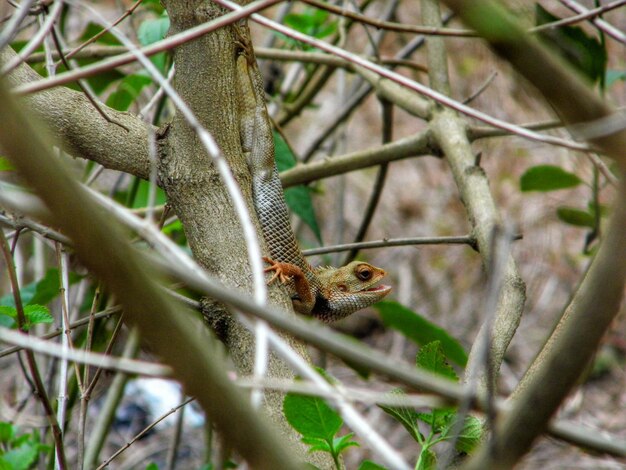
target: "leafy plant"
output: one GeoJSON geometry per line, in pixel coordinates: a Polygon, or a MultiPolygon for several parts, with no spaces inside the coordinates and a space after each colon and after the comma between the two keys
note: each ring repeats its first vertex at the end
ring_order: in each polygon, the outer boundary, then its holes
{"type": "MultiPolygon", "coordinates": [[[[320,39],[334,34],[337,30],[337,21],[330,18],[330,14],[324,10],[311,8],[307,8],[301,13],[291,13],[285,17],[285,24],[291,28],[308,35],[320,39]]],[[[305,50],[309,50],[313,47],[304,45],[282,35],[281,36],[284,40],[289,43],[305,50]]]]}
{"type": "Polygon", "coordinates": [[[392,328],[403,334],[418,345],[422,346],[435,341],[439,341],[444,355],[449,359],[460,366],[465,366],[467,359],[467,354],[462,345],[442,328],[434,324],[410,309],[397,302],[391,301],[383,301],[374,305],[380,315],[385,326],[392,328]]]}
{"type": "Polygon", "coordinates": [[[350,433],[343,436],[336,436],[343,424],[342,418],[321,398],[305,396],[290,393],[285,396],[283,403],[283,412],[290,425],[302,435],[302,442],[308,445],[310,452],[319,451],[329,453],[332,457],[337,469],[341,468],[339,457],[349,446],[359,446],[357,442],[351,440],[354,434],[350,433]]]}
{"type": "Polygon", "coordinates": [[[0,469],[5,470],[26,470],[33,468],[40,454],[49,452],[52,449],[39,441],[39,436],[37,430],[30,433],[20,434],[18,428],[12,424],[7,422],[0,422],[0,469]]]}
{"type": "MultiPolygon", "coordinates": [[[[29,329],[36,324],[53,323],[53,318],[47,307],[37,304],[32,305],[26,305],[24,308],[24,312],[26,323],[21,327],[25,331],[29,330],[29,329]]],[[[17,311],[15,307],[11,306],[0,306],[0,326],[15,329],[17,328],[17,311]]]]}
{"type": "MultiPolygon", "coordinates": [[[[428,470],[437,468],[437,455],[432,448],[441,442],[454,440],[456,451],[469,454],[481,440],[482,425],[478,419],[472,416],[466,416],[461,427],[459,426],[457,411],[453,408],[435,408],[427,412],[418,412],[408,407],[384,406],[379,406],[403,426],[421,447],[415,468],[419,469],[428,470]],[[420,424],[429,431],[425,434],[420,428],[420,424]],[[456,433],[459,427],[461,432],[456,433]]],[[[458,377],[455,371],[448,363],[440,341],[433,341],[423,346],[418,353],[416,360],[417,367],[424,369],[458,383],[458,377]]],[[[402,394],[402,390],[393,390],[393,394],[402,394]]]]}
{"type": "MultiPolygon", "coordinates": [[[[524,192],[536,191],[547,192],[576,187],[585,182],[575,174],[553,165],[537,165],[528,169],[520,178],[520,189],[524,192]]],[[[599,187],[597,170],[595,170],[593,180],[590,185],[592,193],[586,209],[568,206],[561,206],[556,209],[557,218],[568,225],[590,229],[585,245],[585,254],[589,245],[598,235],[601,218],[604,214],[604,208],[599,202],[599,187]]]]}

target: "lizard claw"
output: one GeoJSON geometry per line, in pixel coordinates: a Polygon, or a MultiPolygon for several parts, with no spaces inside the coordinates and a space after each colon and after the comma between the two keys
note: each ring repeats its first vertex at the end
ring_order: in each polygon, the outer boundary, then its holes
{"type": "Polygon", "coordinates": [[[272,272],[274,273],[267,283],[269,285],[271,284],[278,278],[283,285],[287,283],[293,278],[285,272],[285,268],[284,263],[279,262],[275,261],[268,257],[263,257],[263,261],[271,265],[263,271],[267,273],[272,272]]]}

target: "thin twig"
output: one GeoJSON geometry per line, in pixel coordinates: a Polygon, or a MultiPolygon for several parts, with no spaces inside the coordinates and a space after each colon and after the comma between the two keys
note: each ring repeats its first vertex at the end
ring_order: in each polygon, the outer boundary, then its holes
{"type": "Polygon", "coordinates": [[[340,7],[335,6],[329,3],[315,0],[302,0],[303,2],[313,6],[351,19],[355,21],[381,29],[399,32],[407,32],[425,35],[450,36],[453,37],[476,37],[476,33],[470,30],[465,29],[437,28],[425,26],[419,26],[404,24],[388,21],[384,21],[372,18],[362,14],[353,12],[340,7]]]}
{"type": "MultiPolygon", "coordinates": [[[[369,241],[357,243],[351,243],[339,245],[334,245],[304,250],[303,251],[304,256],[310,256],[343,251],[380,248],[395,246],[420,245],[467,245],[473,248],[476,248],[476,240],[471,236],[443,236],[441,237],[424,237],[402,238],[385,239],[374,241],[369,241]]],[[[515,239],[521,239],[521,235],[517,235],[515,239]]]]}
{"type": "MultiPolygon", "coordinates": [[[[44,408],[49,424],[52,430],[55,446],[56,458],[62,470],[68,467],[67,466],[61,429],[57,421],[46,390],[43,383],[32,351],[28,350],[26,354],[28,365],[37,395],[44,408]]],[[[9,245],[3,231],[0,229],[0,249],[3,254],[9,275],[14,300],[17,313],[18,328],[22,330],[25,324],[26,320],[18,282],[14,264],[9,245]]],[[[27,332],[22,333],[4,328],[0,328],[0,339],[7,342],[6,337],[13,335],[23,338],[26,344],[36,339],[29,336],[27,332]]]]}
{"type": "MultiPolygon", "coordinates": [[[[8,73],[23,62],[28,59],[29,55],[40,45],[46,36],[54,26],[55,21],[57,20],[62,11],[64,5],[63,0],[59,0],[54,3],[53,7],[42,25],[35,34],[29,41],[18,53],[14,58],[2,67],[1,74],[4,75],[8,73]]],[[[45,57],[45,53],[41,55],[43,59],[45,57]]]]}
{"type": "MultiPolygon", "coordinates": [[[[626,44],[626,34],[606,21],[598,18],[592,18],[591,21],[596,27],[608,36],[621,43],[626,44]]],[[[588,14],[591,12],[579,3],[573,0],[560,0],[563,5],[578,13],[584,14],[588,14]]]]}
{"type": "Polygon", "coordinates": [[[79,363],[92,365],[104,368],[110,370],[115,370],[144,376],[167,377],[171,376],[171,370],[169,367],[144,361],[133,360],[108,356],[102,354],[77,350],[69,350],[65,351],[57,344],[47,341],[22,333],[4,328],[0,328],[0,341],[19,346],[27,350],[41,354],[66,360],[71,360],[79,363]]]}
{"type": "MultiPolygon", "coordinates": [[[[105,34],[109,32],[111,28],[116,26],[126,18],[132,14],[137,7],[141,4],[143,0],[137,0],[134,4],[127,9],[122,15],[112,22],[110,26],[104,28],[99,32],[81,44],[71,51],[66,54],[66,59],[70,59],[90,44],[96,41],[105,34]]],[[[59,53],[62,57],[62,53],[60,50],[59,53]]]]}
{"type": "MultiPolygon", "coordinates": [[[[353,243],[357,244],[363,241],[373,217],[383,191],[388,170],[388,163],[383,163],[379,168],[373,188],[360,225],[353,243]]],[[[393,104],[384,99],[379,99],[381,107],[382,121],[382,145],[388,143],[392,140],[393,132],[393,104]]],[[[344,259],[344,265],[354,260],[358,254],[359,248],[353,248],[344,259]]]]}

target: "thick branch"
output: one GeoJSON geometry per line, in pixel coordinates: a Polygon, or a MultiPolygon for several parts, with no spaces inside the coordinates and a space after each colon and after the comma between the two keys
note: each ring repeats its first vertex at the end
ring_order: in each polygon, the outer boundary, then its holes
{"type": "MultiPolygon", "coordinates": [[[[101,105],[109,117],[126,127],[128,131],[119,125],[108,122],[103,118],[82,93],[61,87],[28,96],[25,100],[42,121],[46,123],[71,155],[97,162],[107,168],[122,171],[145,179],[149,178],[149,157],[147,141],[147,125],[139,119],[127,113],[123,113],[101,105]]],[[[13,87],[42,79],[30,66],[23,64],[8,75],[8,83],[13,87]]],[[[8,47],[0,52],[0,63],[6,63],[17,55],[8,47]]]]}
{"type": "MultiPolygon", "coordinates": [[[[522,380],[513,396],[513,408],[498,421],[492,445],[483,449],[470,461],[469,469],[509,468],[526,453],[534,440],[546,427],[548,421],[573,387],[592,356],[604,334],[618,312],[623,295],[626,276],[626,185],[623,181],[607,231],[595,258],[556,328],[522,380]]],[[[609,117],[614,111],[568,68],[531,38],[527,37],[511,17],[502,11],[500,6],[488,1],[446,0],[447,4],[461,15],[466,23],[474,28],[490,42],[492,47],[540,90],[567,123],[591,123],[609,117]]],[[[626,130],[618,130],[588,140],[615,159],[622,171],[626,171],[626,130]]],[[[580,125],[583,132],[590,127],[580,125]]]]}
{"type": "Polygon", "coordinates": [[[325,159],[306,164],[299,165],[280,174],[281,182],[285,188],[318,180],[381,164],[411,157],[431,155],[436,155],[440,153],[430,131],[424,131],[416,135],[400,139],[373,149],[368,149],[329,159],[325,159]]]}
{"type": "MultiPolygon", "coordinates": [[[[493,255],[491,242],[494,228],[501,220],[489,187],[487,176],[481,167],[476,164],[476,159],[472,150],[464,120],[450,109],[440,109],[433,112],[434,116],[430,123],[431,129],[449,164],[462,200],[465,206],[484,266],[490,266],[493,255]]],[[[489,368],[496,373],[499,369],[507,348],[519,324],[525,301],[525,285],[520,275],[515,260],[509,254],[505,260],[504,279],[496,308],[492,331],[486,331],[490,323],[485,323],[480,332],[478,338],[482,338],[487,334],[492,335],[489,368]]],[[[442,93],[449,94],[449,90],[446,49],[441,38],[433,37],[428,40],[429,66],[429,77],[433,88],[442,93]]],[[[481,347],[474,347],[471,352],[465,377],[477,376],[479,380],[479,387],[484,391],[489,384],[485,366],[477,352],[481,347]]],[[[439,8],[424,8],[425,23],[431,26],[440,26],[439,8]]],[[[480,340],[474,344],[480,345],[480,340]]]]}

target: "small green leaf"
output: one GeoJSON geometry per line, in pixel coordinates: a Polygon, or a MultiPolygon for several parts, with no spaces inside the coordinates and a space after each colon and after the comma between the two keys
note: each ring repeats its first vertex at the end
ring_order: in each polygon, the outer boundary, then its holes
{"type": "Polygon", "coordinates": [[[435,453],[427,447],[422,447],[419,458],[417,463],[414,470],[437,470],[437,459],[435,453]]]}
{"type": "Polygon", "coordinates": [[[120,111],[127,111],[132,103],[135,101],[144,87],[153,82],[150,78],[144,75],[138,74],[132,74],[123,78],[118,85],[117,90],[109,95],[106,102],[107,106],[120,111]]]}
{"type": "Polygon", "coordinates": [[[298,395],[290,393],[285,396],[283,403],[283,411],[287,420],[292,427],[306,438],[316,438],[331,441],[343,424],[341,417],[320,398],[298,395]]]}
{"type": "Polygon", "coordinates": [[[40,324],[48,324],[53,322],[53,318],[49,311],[47,307],[40,305],[35,304],[31,304],[24,307],[24,311],[26,318],[27,322],[26,329],[30,329],[33,325],[40,324]]]}
{"type": "Polygon", "coordinates": [[[15,434],[15,430],[14,426],[10,423],[6,422],[0,422],[0,443],[8,443],[13,439],[15,434]]]}
{"type": "Polygon", "coordinates": [[[529,168],[523,175],[520,180],[520,184],[521,190],[525,192],[530,191],[540,191],[544,192],[574,187],[582,183],[579,177],[572,173],[568,172],[557,166],[549,165],[540,165],[529,168]]]}
{"type": "MultiPolygon", "coordinates": [[[[305,186],[298,186],[289,188],[285,192],[285,198],[287,205],[291,211],[299,217],[304,223],[310,227],[318,241],[322,244],[321,233],[313,206],[311,195],[311,190],[305,186]]],[[[274,132],[275,155],[277,167],[279,172],[292,168],[296,165],[296,160],[290,148],[278,132],[274,132]]]]}
{"type": "Polygon", "coordinates": [[[16,318],[17,316],[17,311],[15,307],[13,306],[6,305],[2,305],[1,307],[0,305],[0,313],[1,315],[5,315],[12,318],[16,318]]]}
{"type": "Polygon", "coordinates": [[[351,440],[355,433],[349,433],[349,434],[339,437],[334,438],[333,443],[333,448],[337,455],[344,451],[347,448],[353,446],[359,447],[360,446],[358,442],[351,440]]]}
{"type": "MultiPolygon", "coordinates": [[[[159,468],[157,464],[153,462],[150,462],[145,468],[145,470],[159,470],[159,468]]],[[[202,468],[206,468],[206,466],[202,468]]],[[[209,468],[211,468],[210,466],[209,468]]]]}
{"type": "MultiPolygon", "coordinates": [[[[57,268],[52,268],[46,272],[45,276],[41,279],[21,288],[20,293],[24,305],[33,304],[45,305],[59,295],[59,277],[57,268]]],[[[10,306],[15,307],[12,293],[10,293],[0,298],[0,305],[10,306]]],[[[69,281],[70,285],[75,283],[82,278],[75,273],[69,272],[69,281]]]]}
{"type": "Polygon", "coordinates": [[[15,171],[15,167],[13,165],[6,157],[0,157],[0,171],[15,171]]]}
{"type": "MultiPolygon", "coordinates": [[[[413,410],[413,409],[406,407],[378,405],[381,409],[403,425],[416,442],[421,443],[425,440],[424,439],[419,430],[417,421],[419,417],[418,413],[413,410]]],[[[403,396],[404,392],[399,389],[394,389],[390,394],[403,396]]]]}
{"type": "MultiPolygon", "coordinates": [[[[100,33],[105,29],[97,23],[89,22],[79,39],[83,42],[90,39],[100,33]]],[[[107,31],[95,41],[97,43],[109,45],[121,45],[120,41],[114,36],[111,32],[107,31]]]]}
{"type": "Polygon", "coordinates": [[[464,366],[467,362],[467,355],[460,343],[440,327],[430,322],[418,314],[397,302],[391,301],[383,301],[374,305],[380,314],[385,326],[392,328],[404,334],[405,336],[419,345],[423,345],[437,340],[441,342],[441,345],[446,356],[452,361],[460,366],[464,366]]]}
{"type": "Polygon", "coordinates": [[[139,42],[144,46],[157,42],[163,39],[169,30],[170,22],[169,17],[165,14],[158,18],[145,20],[140,25],[137,34],[139,42]]]}
{"type": "MultiPolygon", "coordinates": [[[[140,43],[145,46],[154,43],[163,39],[169,30],[170,20],[165,11],[162,16],[156,19],[152,19],[146,20],[140,24],[137,35],[140,43]]],[[[165,73],[167,57],[165,52],[161,52],[150,57],[151,62],[158,68],[161,73],[165,73]]]]}
{"type": "MultiPolygon", "coordinates": [[[[150,182],[145,180],[140,180],[135,197],[132,204],[132,208],[144,208],[148,206],[148,202],[150,189],[150,182]]],[[[156,189],[155,201],[154,200],[155,205],[161,205],[167,203],[167,198],[163,189],[158,187],[154,189],[156,189]]]]}
{"type": "Polygon", "coordinates": [[[416,362],[417,366],[446,378],[450,379],[455,382],[459,380],[457,375],[453,368],[448,364],[440,341],[434,341],[421,347],[417,355],[416,362]]]}
{"type": "Polygon", "coordinates": [[[331,450],[330,442],[324,439],[312,437],[303,437],[301,441],[309,446],[309,453],[318,451],[332,453],[332,448],[331,450]]]}
{"type": "Polygon", "coordinates": [[[456,449],[461,452],[470,453],[475,449],[480,442],[482,437],[482,424],[480,420],[473,416],[467,416],[462,430],[456,444],[456,449]]]}
{"type": "Polygon", "coordinates": [[[448,429],[453,419],[456,414],[454,408],[440,408],[432,410],[432,413],[418,413],[418,419],[429,425],[433,433],[443,433],[448,429]]]}
{"type": "Polygon", "coordinates": [[[39,452],[39,448],[37,445],[33,446],[29,445],[24,445],[12,449],[5,453],[2,458],[11,466],[12,470],[28,470],[38,457],[39,452]]]}
{"type": "Polygon", "coordinates": [[[580,227],[584,227],[595,228],[595,217],[590,213],[586,211],[574,208],[564,206],[557,208],[557,217],[562,221],[568,224],[580,227]]]}
{"type": "MultiPolygon", "coordinates": [[[[587,34],[581,27],[567,25],[542,31],[540,37],[551,46],[568,62],[592,82],[596,82],[604,78],[607,61],[607,54],[604,46],[598,39],[587,34]]],[[[536,8],[536,21],[537,25],[553,22],[560,19],[549,12],[537,3],[536,8]]]]}
{"type": "Polygon", "coordinates": [[[365,460],[359,465],[358,470],[388,470],[387,468],[369,460],[365,460]]]}

